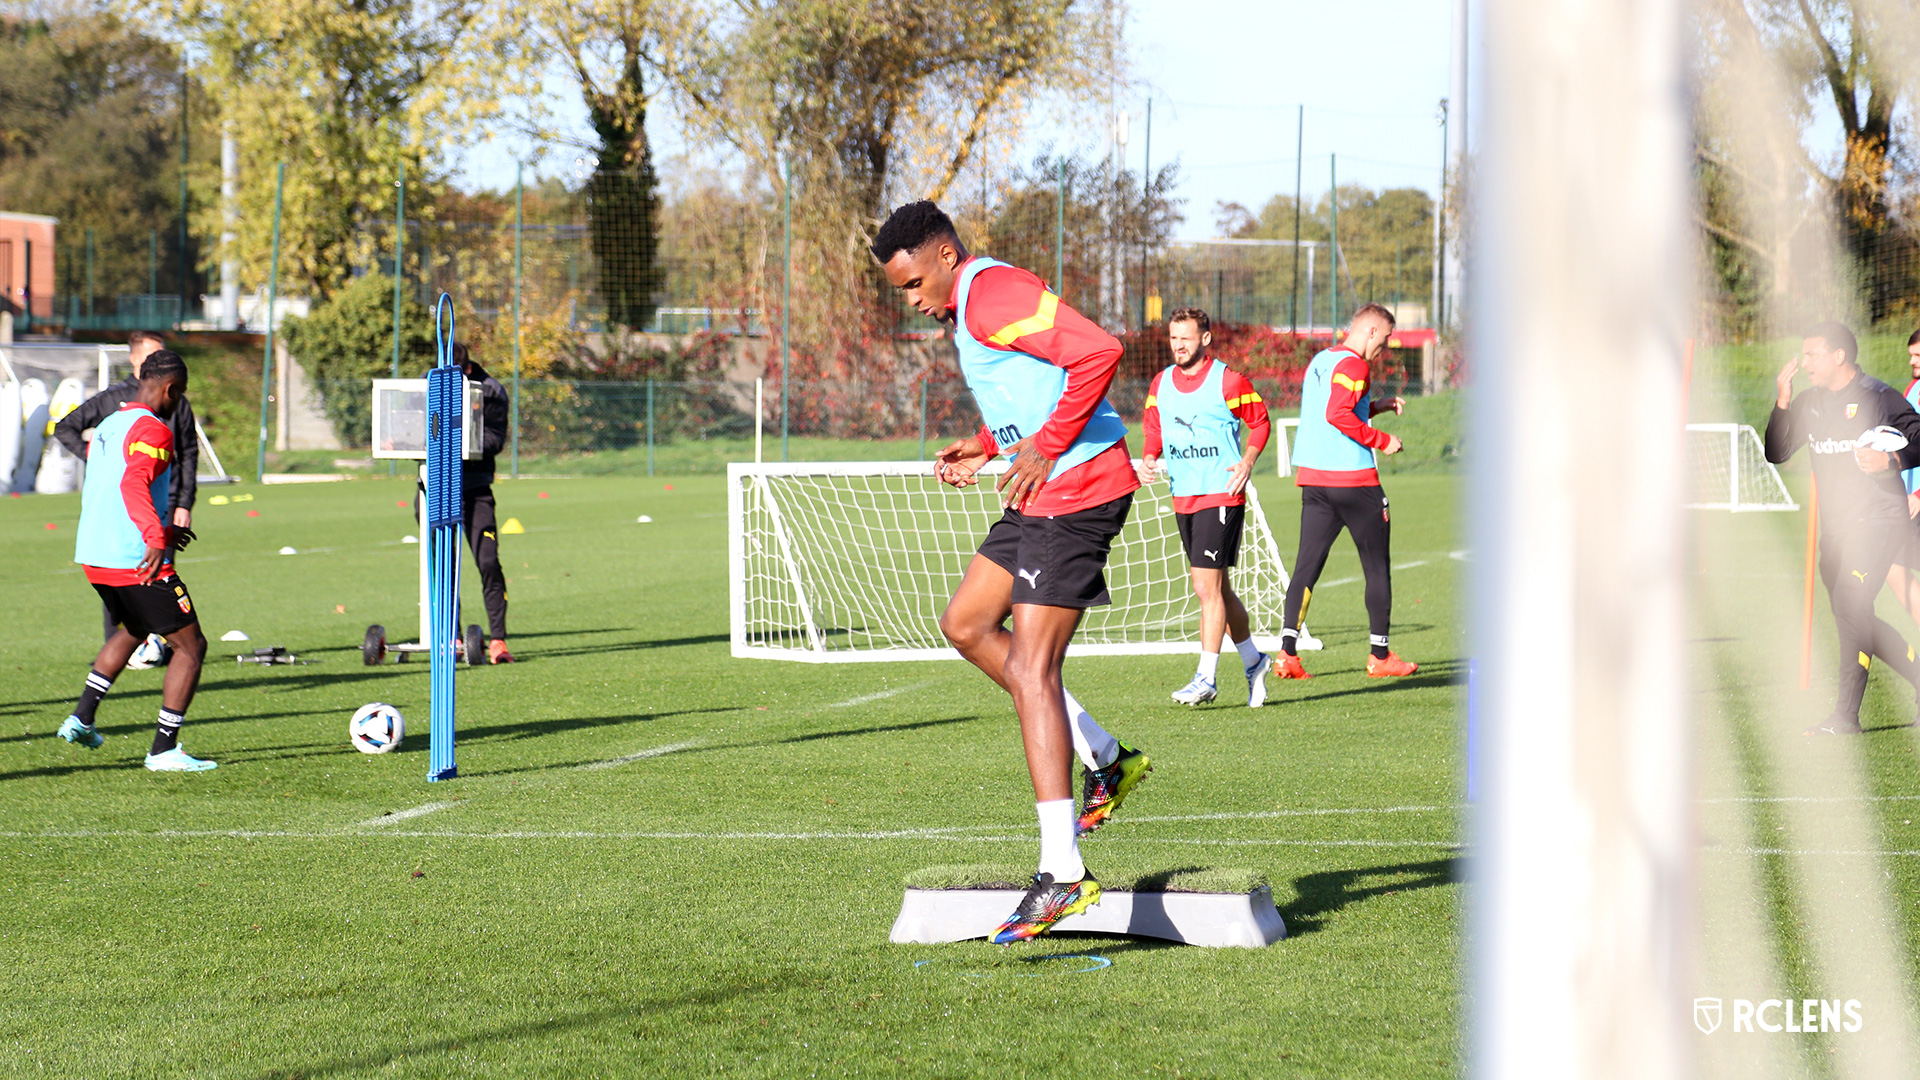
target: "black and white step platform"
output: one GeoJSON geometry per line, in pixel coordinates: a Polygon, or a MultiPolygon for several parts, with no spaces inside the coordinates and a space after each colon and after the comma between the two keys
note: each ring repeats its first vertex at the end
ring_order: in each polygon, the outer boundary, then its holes
{"type": "MultiPolygon", "coordinates": [[[[1286,937],[1286,928],[1267,884],[1259,882],[1242,891],[1222,892],[1167,889],[1162,881],[1115,882],[1135,888],[1104,888],[1099,903],[1056,924],[1053,932],[1088,932],[1154,938],[1207,947],[1261,948],[1286,937]]],[[[895,943],[935,944],[989,937],[1016,907],[1024,896],[1024,889],[959,885],[944,887],[915,887],[929,882],[911,880],[889,939],[895,943]]]]}

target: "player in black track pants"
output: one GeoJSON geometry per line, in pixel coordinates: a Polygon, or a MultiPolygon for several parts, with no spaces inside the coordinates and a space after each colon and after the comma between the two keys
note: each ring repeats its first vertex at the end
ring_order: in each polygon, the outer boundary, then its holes
{"type": "Polygon", "coordinates": [[[1343,529],[1352,535],[1363,573],[1370,640],[1385,642],[1390,632],[1392,602],[1389,504],[1382,486],[1361,487],[1302,486],[1301,531],[1293,576],[1285,600],[1283,626],[1298,628],[1312,585],[1318,581],[1333,545],[1343,529]]]}
{"type": "Polygon", "coordinates": [[[1834,711],[1806,734],[1859,733],[1859,712],[1871,660],[1875,656],[1920,689],[1920,663],[1912,646],[1874,613],[1874,602],[1892,565],[1920,562],[1915,530],[1898,470],[1920,464],[1920,416],[1898,391],[1862,373],[1854,362],[1859,348],[1852,332],[1837,323],[1823,323],[1807,332],[1799,356],[1788,362],[1777,375],[1777,401],[1768,423],[1764,448],[1768,461],[1781,465],[1803,446],[1809,450],[1819,495],[1820,529],[1819,570],[1828,592],[1839,641],[1838,686],[1834,711]],[[1906,441],[1904,448],[1890,452],[1875,449],[1869,444],[1879,437],[1906,441]],[[1804,370],[1813,385],[1795,397],[1792,392],[1794,375],[1804,370]]]}

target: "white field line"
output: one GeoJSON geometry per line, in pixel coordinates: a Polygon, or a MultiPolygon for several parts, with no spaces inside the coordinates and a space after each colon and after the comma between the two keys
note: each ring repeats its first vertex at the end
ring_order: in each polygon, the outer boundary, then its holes
{"type": "Polygon", "coordinates": [[[607,769],[645,759],[662,756],[698,746],[697,742],[688,741],[662,745],[612,759],[598,761],[576,766],[579,770],[594,771],[607,769]]]}
{"type": "Polygon", "coordinates": [[[455,806],[455,802],[434,802],[404,810],[393,812],[371,819],[356,823],[352,828],[376,828],[411,819],[455,806]]]}
{"type": "Polygon", "coordinates": [[[1403,570],[1428,565],[1428,560],[1417,560],[1400,564],[1395,564],[1391,569],[1398,570],[1403,570]]]}
{"type": "Polygon", "coordinates": [[[823,707],[836,709],[861,705],[889,698],[933,685],[933,680],[927,680],[855,697],[831,704],[823,707]]]}
{"type": "Polygon", "coordinates": [[[1820,804],[1831,803],[1882,802],[1911,801],[1920,800],[1920,795],[1869,795],[1863,796],[1807,797],[1731,797],[1699,800],[1706,804],[1808,803],[1820,804]]]}
{"type": "Polygon", "coordinates": [[[1356,576],[1342,578],[1331,581],[1319,583],[1316,588],[1325,588],[1345,585],[1363,581],[1362,577],[1356,576]]]}
{"type": "MultiPolygon", "coordinates": [[[[351,839],[372,837],[477,840],[639,840],[770,841],[903,840],[969,843],[1034,843],[1035,834],[964,836],[921,830],[848,832],[636,832],[511,830],[491,832],[448,830],[396,830],[360,831],[347,829],[328,831],[264,830],[51,830],[43,832],[0,832],[0,837],[12,839],[180,839],[226,838],[241,839],[351,839]]],[[[1460,849],[1466,845],[1456,841],[1369,839],[1139,838],[1136,842],[1214,846],[1352,847],[1460,849]]]]}
{"type": "Polygon", "coordinates": [[[1424,806],[1410,805],[1378,808],[1341,808],[1211,813],[1207,814],[1142,816],[1132,815],[1116,818],[1116,822],[1129,824],[1163,822],[1250,820],[1301,817],[1406,813],[1455,812],[1465,808],[1460,806],[1424,806]]]}

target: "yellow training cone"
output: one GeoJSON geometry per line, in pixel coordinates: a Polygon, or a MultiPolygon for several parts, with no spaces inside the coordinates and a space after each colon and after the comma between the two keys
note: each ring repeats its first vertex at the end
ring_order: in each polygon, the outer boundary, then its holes
{"type": "Polygon", "coordinates": [[[499,528],[499,533],[504,535],[515,534],[522,534],[526,531],[524,527],[517,518],[509,518],[499,528]]]}

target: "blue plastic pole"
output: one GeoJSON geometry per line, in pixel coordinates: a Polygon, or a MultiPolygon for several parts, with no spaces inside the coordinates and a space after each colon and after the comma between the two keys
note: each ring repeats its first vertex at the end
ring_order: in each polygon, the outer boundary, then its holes
{"type": "Polygon", "coordinates": [[[430,668],[430,727],[429,782],[455,778],[455,676],[462,527],[462,442],[466,383],[463,371],[453,362],[454,318],[451,297],[443,291],[435,309],[436,365],[428,374],[428,408],[426,500],[426,525],[431,543],[429,568],[430,668]]]}
{"type": "Polygon", "coordinates": [[[516,164],[515,214],[515,250],[513,304],[514,342],[514,362],[510,425],[511,438],[510,475],[517,480],[519,476],[519,402],[522,359],[521,311],[523,208],[523,181],[520,166],[516,164]]]}
{"type": "Polygon", "coordinates": [[[654,424],[654,380],[650,377],[646,383],[646,421],[645,425],[647,437],[647,474],[652,477],[655,471],[654,458],[655,439],[654,424]]]}

